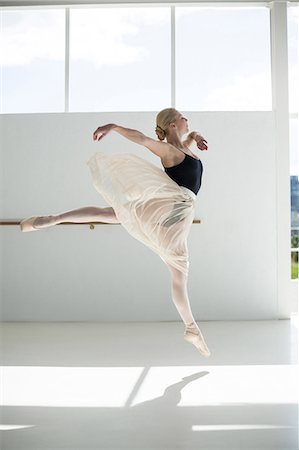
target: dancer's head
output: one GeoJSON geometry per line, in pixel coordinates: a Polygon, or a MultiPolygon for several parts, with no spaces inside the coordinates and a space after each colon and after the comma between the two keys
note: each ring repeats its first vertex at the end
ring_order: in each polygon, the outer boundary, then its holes
{"type": "Polygon", "coordinates": [[[175,131],[180,137],[188,131],[187,119],[183,117],[183,116],[179,111],[174,108],[167,108],[162,110],[157,114],[156,119],[156,127],[155,131],[157,136],[159,140],[163,141],[165,138],[169,137],[170,134],[175,131]]]}

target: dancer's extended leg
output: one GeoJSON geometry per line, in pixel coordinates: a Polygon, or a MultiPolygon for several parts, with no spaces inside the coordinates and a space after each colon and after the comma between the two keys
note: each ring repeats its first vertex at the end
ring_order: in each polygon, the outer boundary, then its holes
{"type": "Polygon", "coordinates": [[[79,209],[71,210],[57,215],[58,223],[69,222],[79,223],[83,223],[95,221],[107,223],[119,223],[118,219],[113,208],[111,207],[102,208],[91,206],[87,206],[89,207],[84,207],[79,209]]]}
{"type": "Polygon", "coordinates": [[[118,219],[113,208],[110,207],[102,208],[91,206],[81,208],[67,211],[56,215],[44,216],[36,216],[22,221],[20,225],[22,231],[32,231],[56,225],[60,223],[68,222],[79,223],[97,222],[112,223],[119,223],[118,219]]]}
{"type": "Polygon", "coordinates": [[[188,294],[187,287],[187,275],[175,268],[169,264],[167,264],[171,274],[172,299],[186,327],[184,338],[189,342],[193,343],[200,352],[205,356],[209,356],[210,352],[206,344],[199,328],[196,323],[191,310],[188,294]]]}

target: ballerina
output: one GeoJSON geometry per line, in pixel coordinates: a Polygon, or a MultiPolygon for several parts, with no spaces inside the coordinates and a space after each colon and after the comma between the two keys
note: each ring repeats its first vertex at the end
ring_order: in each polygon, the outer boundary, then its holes
{"type": "Polygon", "coordinates": [[[189,265],[187,239],[194,216],[196,198],[201,186],[203,167],[199,158],[189,150],[190,144],[195,141],[199,150],[208,150],[207,142],[198,132],[192,131],[183,142],[182,137],[189,131],[187,118],[174,108],[167,108],[157,113],[155,130],[158,140],[153,139],[136,130],[123,127],[112,123],[100,126],[93,132],[93,141],[100,141],[112,131],[117,132],[126,138],[145,147],[160,158],[164,170],[133,154],[106,154],[98,151],[86,162],[92,174],[93,185],[110,206],[105,208],[89,206],[49,216],[35,216],[24,220],[19,224],[23,232],[35,231],[65,222],[84,223],[96,222],[119,223],[135,238],[150,248],[161,257],[170,271],[172,299],[185,325],[184,339],[194,345],[206,357],[210,356],[210,352],[192,314],[187,289],[189,265]]]}

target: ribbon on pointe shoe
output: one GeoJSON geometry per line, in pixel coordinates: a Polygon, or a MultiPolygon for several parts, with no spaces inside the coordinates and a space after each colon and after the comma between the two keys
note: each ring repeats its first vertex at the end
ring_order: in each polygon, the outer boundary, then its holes
{"type": "Polygon", "coordinates": [[[56,224],[56,217],[54,216],[33,216],[20,222],[20,225],[21,231],[26,232],[34,231],[51,226],[56,224]]]}
{"type": "Polygon", "coordinates": [[[210,351],[207,346],[200,330],[197,325],[193,322],[192,324],[186,326],[186,329],[184,333],[184,339],[188,342],[192,343],[200,352],[203,356],[208,357],[211,355],[210,351]]]}

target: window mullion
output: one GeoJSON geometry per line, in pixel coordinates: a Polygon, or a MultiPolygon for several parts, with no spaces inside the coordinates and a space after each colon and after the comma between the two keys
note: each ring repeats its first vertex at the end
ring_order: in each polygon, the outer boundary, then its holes
{"type": "Polygon", "coordinates": [[[70,55],[69,53],[70,51],[70,8],[66,8],[65,11],[65,112],[69,112],[69,75],[70,55]]]}
{"type": "Polygon", "coordinates": [[[176,106],[176,47],[175,42],[176,44],[175,19],[175,6],[171,6],[171,105],[174,109],[176,106]]]}

